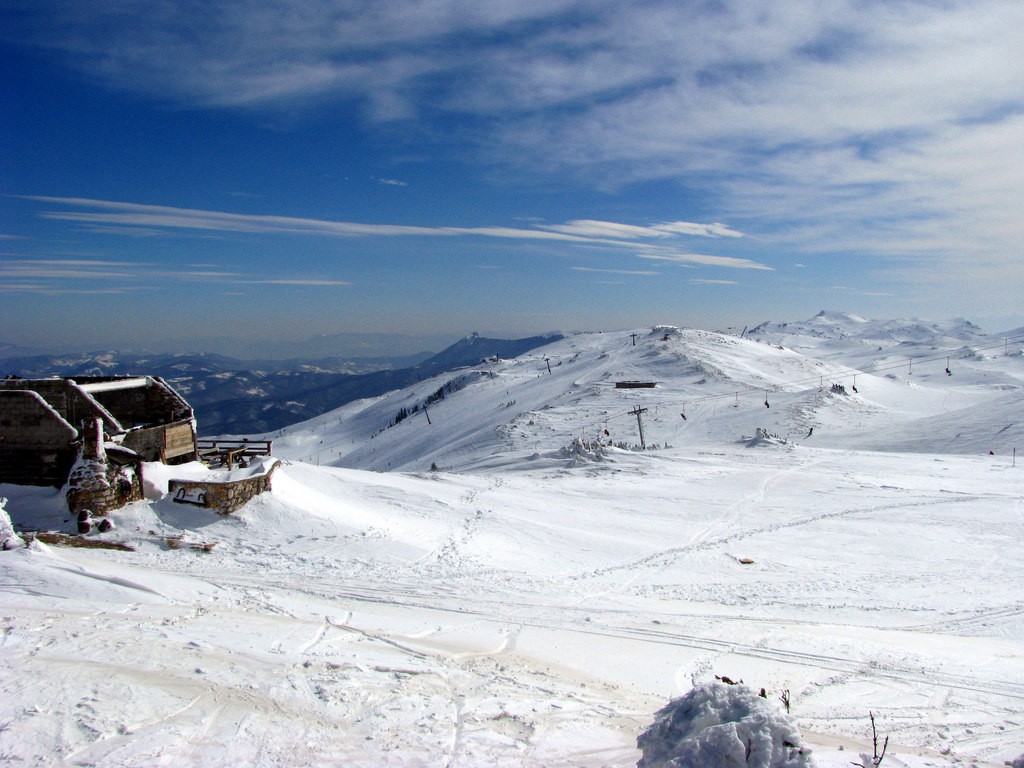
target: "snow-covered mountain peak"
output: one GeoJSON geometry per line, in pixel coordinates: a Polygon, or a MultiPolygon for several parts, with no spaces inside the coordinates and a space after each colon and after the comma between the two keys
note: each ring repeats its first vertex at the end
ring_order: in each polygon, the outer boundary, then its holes
{"type": "Polygon", "coordinates": [[[811,322],[816,322],[825,325],[844,326],[842,327],[862,325],[871,321],[858,315],[851,313],[825,310],[821,310],[813,317],[811,322]]]}
{"type": "MultiPolygon", "coordinates": [[[[813,430],[819,443],[887,448],[921,439],[911,423],[945,410],[966,409],[961,416],[927,427],[950,433],[945,442],[960,434],[960,451],[988,450],[991,435],[1006,427],[1000,442],[1024,431],[1024,417],[996,422],[978,412],[996,391],[1024,391],[1024,371],[1018,363],[971,352],[997,344],[965,322],[890,321],[882,323],[831,312],[833,335],[823,335],[821,316],[803,322],[763,326],[748,338],[663,324],[633,332],[579,333],[555,340],[518,357],[481,356],[474,365],[432,377],[379,398],[363,400],[281,432],[275,440],[284,456],[354,468],[416,470],[433,466],[463,469],[517,461],[536,455],[557,459],[574,438],[595,439],[618,445],[716,445],[748,441],[759,428],[784,440],[798,440],[813,430]],[[974,423],[980,418],[987,426],[968,441],[959,419],[974,423]],[[636,408],[645,409],[647,423],[638,426],[636,408]]],[[[1008,406],[1013,413],[1024,407],[1024,396],[1008,406]]]]}
{"type": "Polygon", "coordinates": [[[979,343],[988,337],[979,327],[962,318],[943,321],[932,321],[915,318],[878,321],[847,313],[822,311],[808,320],[792,322],[765,322],[750,330],[747,335],[751,337],[801,350],[822,349],[829,355],[857,348],[884,348],[905,344],[929,346],[933,348],[956,347],[966,343],[979,343]]]}

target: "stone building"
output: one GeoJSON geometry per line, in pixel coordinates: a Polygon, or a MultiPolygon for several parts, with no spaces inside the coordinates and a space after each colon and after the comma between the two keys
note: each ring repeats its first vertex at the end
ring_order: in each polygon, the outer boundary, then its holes
{"type": "Polygon", "coordinates": [[[196,425],[193,410],[175,390],[159,377],[118,376],[33,379],[8,378],[0,381],[0,483],[63,486],[69,481],[69,507],[89,507],[99,513],[141,496],[141,462],[156,461],[173,464],[196,460],[196,425]],[[103,497],[93,504],[90,493],[76,493],[89,486],[103,497]]]}

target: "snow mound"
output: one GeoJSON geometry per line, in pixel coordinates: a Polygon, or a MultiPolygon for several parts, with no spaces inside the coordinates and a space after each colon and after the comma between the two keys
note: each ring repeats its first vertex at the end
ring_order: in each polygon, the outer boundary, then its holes
{"type": "Polygon", "coordinates": [[[9,516],[5,508],[7,500],[6,498],[0,498],[0,550],[10,550],[24,545],[23,541],[15,532],[9,516]]]}
{"type": "Polygon", "coordinates": [[[743,439],[748,447],[754,447],[770,445],[788,445],[788,440],[761,427],[757,427],[754,437],[750,438],[743,437],[743,439]]]}
{"type": "Polygon", "coordinates": [[[599,440],[591,441],[575,437],[568,446],[564,447],[561,451],[562,456],[569,459],[571,464],[585,463],[604,460],[610,446],[599,440]]]}
{"type": "Polygon", "coordinates": [[[653,326],[649,335],[663,339],[667,339],[671,337],[682,337],[684,332],[677,326],[661,324],[653,326]]]}
{"type": "Polygon", "coordinates": [[[656,720],[637,738],[637,746],[643,753],[637,768],[784,768],[811,768],[810,750],[802,746],[800,734],[789,718],[747,686],[712,683],[696,687],[683,696],[673,700],[656,714],[656,720]]]}

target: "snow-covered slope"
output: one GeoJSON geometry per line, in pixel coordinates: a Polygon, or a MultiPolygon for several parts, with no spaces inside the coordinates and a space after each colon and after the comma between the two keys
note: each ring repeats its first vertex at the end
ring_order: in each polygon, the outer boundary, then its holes
{"type": "Polygon", "coordinates": [[[433,378],[381,398],[356,403],[272,435],[279,455],[325,465],[384,470],[461,469],[533,459],[557,459],[573,438],[638,446],[642,426],[645,444],[678,447],[729,444],[751,439],[759,428],[792,442],[812,441],[818,446],[972,454],[1007,451],[1024,442],[1024,361],[1000,338],[986,337],[969,323],[929,324],[905,322],[876,323],[824,313],[803,324],[776,325],[786,333],[761,326],[748,339],[697,330],[663,327],[632,333],[577,334],[514,360],[504,360],[433,378]],[[640,380],[655,384],[654,388],[621,389],[615,383],[640,380]],[[645,409],[637,423],[635,408],[645,409]]]}
{"type": "MultiPolygon", "coordinates": [[[[126,541],[134,552],[41,546],[0,553],[0,755],[12,765],[630,766],[640,758],[635,740],[669,699],[723,675],[765,690],[773,707],[786,695],[792,718],[821,768],[845,766],[871,748],[870,711],[890,742],[886,766],[999,766],[1024,752],[1024,465],[1012,465],[1024,418],[1021,337],[985,337],[959,324],[891,323],[892,345],[865,338],[885,324],[850,319],[841,336],[761,329],[750,339],[666,326],[629,333],[576,334],[522,357],[449,373],[273,434],[282,463],[270,491],[227,518],[167,498],[167,479],[199,468],[146,465],[148,499],[114,514],[117,529],[92,539],[126,541]],[[615,388],[622,381],[657,383],[654,388],[615,388]],[[639,451],[639,408],[648,451],[639,451]]],[[[14,524],[72,530],[57,491],[2,486],[14,524]]]]}

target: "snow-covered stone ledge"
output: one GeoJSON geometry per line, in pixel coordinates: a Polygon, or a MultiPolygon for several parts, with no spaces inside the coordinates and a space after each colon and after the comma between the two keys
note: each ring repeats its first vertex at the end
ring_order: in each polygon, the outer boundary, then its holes
{"type": "Polygon", "coordinates": [[[225,472],[211,472],[208,477],[188,479],[169,479],[168,484],[168,493],[173,501],[178,503],[189,504],[213,510],[220,514],[228,514],[233,513],[254,497],[271,489],[271,477],[281,462],[277,459],[270,457],[254,459],[249,466],[225,472]]]}

